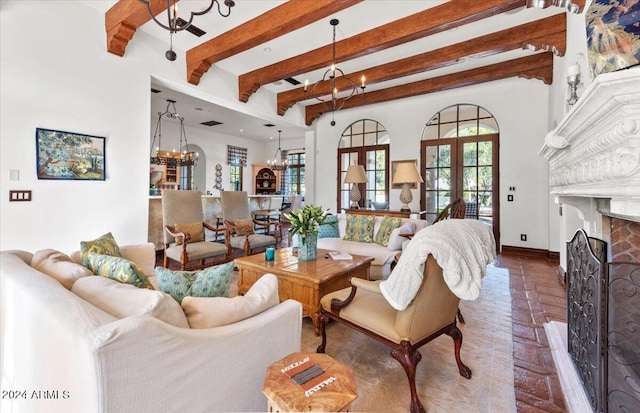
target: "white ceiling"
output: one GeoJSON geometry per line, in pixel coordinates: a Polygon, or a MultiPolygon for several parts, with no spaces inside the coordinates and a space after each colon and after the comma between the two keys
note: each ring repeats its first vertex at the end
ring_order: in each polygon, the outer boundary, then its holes
{"type": "MultiPolygon", "coordinates": [[[[332,39],[332,28],[329,23],[330,18],[339,18],[336,37],[338,41],[412,14],[448,2],[443,0],[365,0],[360,3],[288,34],[216,63],[214,65],[238,76],[242,74],[331,43],[332,39]]],[[[152,114],[165,110],[167,97],[176,100],[178,109],[185,118],[186,124],[204,128],[199,123],[206,120],[222,120],[225,124],[212,127],[221,133],[261,140],[277,137],[277,129],[283,128],[282,140],[304,136],[305,128],[281,124],[272,129],[264,127],[264,123],[276,123],[281,118],[275,113],[271,116],[252,116],[222,107],[203,100],[174,91],[168,85],[154,85],[163,92],[152,96],[152,114]]],[[[563,12],[560,8],[550,7],[546,9],[522,8],[398,46],[338,64],[346,74],[351,72],[474,38],[475,37],[563,12]]],[[[229,17],[223,19],[215,9],[206,15],[194,17],[193,24],[207,33],[199,38],[186,31],[175,34],[173,41],[174,49],[179,55],[197,45],[284,3],[283,0],[238,0],[229,17]]],[[[471,58],[456,65],[368,86],[367,91],[388,87],[530,55],[531,51],[519,50],[492,56],[471,58]]],[[[200,11],[209,4],[209,0],[182,0],[178,3],[180,15],[187,20],[190,11],[200,11]]],[[[151,20],[138,29],[169,44],[169,33],[151,20]]],[[[104,13],[117,1],[111,0],[83,0],[86,4],[104,13]]],[[[326,68],[294,76],[301,82],[308,78],[311,84],[320,79],[326,68]]],[[[264,87],[275,93],[294,88],[285,80],[264,87]]],[[[202,76],[215,76],[215,66],[202,76]]],[[[165,64],[179,64],[178,61],[165,64]]]]}

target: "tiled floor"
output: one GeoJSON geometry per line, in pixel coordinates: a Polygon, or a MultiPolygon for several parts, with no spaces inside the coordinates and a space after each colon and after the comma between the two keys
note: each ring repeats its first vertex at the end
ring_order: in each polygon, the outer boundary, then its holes
{"type": "Polygon", "coordinates": [[[501,254],[497,261],[499,267],[509,269],[512,300],[512,313],[514,344],[514,369],[516,404],[518,413],[541,412],[561,412],[566,411],[563,397],[544,329],[542,324],[551,320],[566,322],[566,292],[558,277],[558,266],[551,264],[546,260],[514,255],[501,254]]]}
{"type": "MultiPolygon", "coordinates": [[[[512,298],[512,312],[514,347],[514,372],[517,413],[566,412],[565,404],[544,329],[542,324],[551,320],[566,322],[566,292],[558,277],[558,267],[546,260],[524,256],[507,254],[500,254],[496,263],[498,267],[507,268],[510,273],[510,283],[512,298]]],[[[240,250],[234,250],[234,257],[243,255],[240,250]]],[[[286,235],[280,245],[287,246],[286,235]]],[[[158,259],[157,265],[162,265],[161,259],[158,259]]]]}

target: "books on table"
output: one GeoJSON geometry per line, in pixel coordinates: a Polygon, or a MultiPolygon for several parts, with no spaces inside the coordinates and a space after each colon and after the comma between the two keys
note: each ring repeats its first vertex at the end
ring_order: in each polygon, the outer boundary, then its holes
{"type": "Polygon", "coordinates": [[[351,260],[353,257],[349,254],[345,252],[335,251],[331,251],[327,254],[334,260],[351,260]]]}

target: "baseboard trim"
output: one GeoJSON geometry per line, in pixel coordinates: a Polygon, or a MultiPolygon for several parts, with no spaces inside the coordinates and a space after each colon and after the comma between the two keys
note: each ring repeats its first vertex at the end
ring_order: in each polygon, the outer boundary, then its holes
{"type": "Polygon", "coordinates": [[[540,249],[520,247],[514,246],[502,245],[502,254],[524,255],[525,256],[549,260],[551,264],[558,265],[560,264],[560,256],[559,252],[552,251],[540,249]]]}

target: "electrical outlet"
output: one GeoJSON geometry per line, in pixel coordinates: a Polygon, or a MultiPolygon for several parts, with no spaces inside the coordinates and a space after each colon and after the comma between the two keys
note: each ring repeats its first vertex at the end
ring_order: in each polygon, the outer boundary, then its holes
{"type": "Polygon", "coordinates": [[[525,234],[521,234],[521,241],[522,241],[526,242],[527,240],[527,235],[525,234]]]}
{"type": "Polygon", "coordinates": [[[514,198],[513,199],[513,195],[508,195],[507,197],[507,201],[509,202],[513,202],[514,198]]]}

